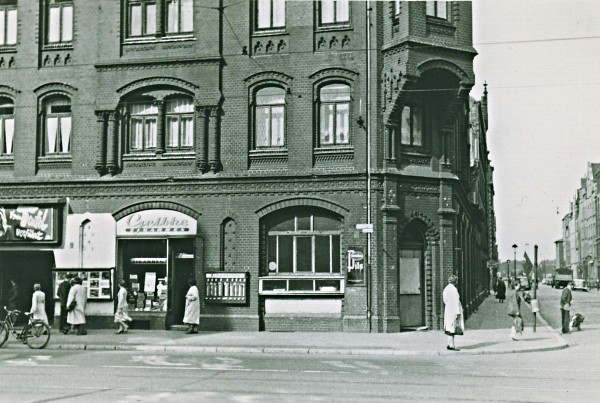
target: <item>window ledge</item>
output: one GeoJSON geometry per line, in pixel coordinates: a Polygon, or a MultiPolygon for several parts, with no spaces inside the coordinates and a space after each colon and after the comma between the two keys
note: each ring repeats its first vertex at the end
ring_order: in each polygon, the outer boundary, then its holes
{"type": "Polygon", "coordinates": [[[16,45],[3,45],[1,46],[0,47],[0,53],[14,53],[18,50],[17,49],[16,45]]]}
{"type": "Polygon", "coordinates": [[[194,159],[195,157],[195,152],[192,150],[188,151],[167,151],[162,155],[162,159],[194,159]]]}
{"type": "Polygon", "coordinates": [[[74,48],[73,44],[74,43],[70,42],[69,43],[59,44],[45,44],[42,49],[44,51],[65,50],[73,50],[74,48]]]}
{"type": "Polygon", "coordinates": [[[14,155],[12,154],[2,154],[4,155],[0,155],[0,165],[13,165],[14,163],[14,155]]]}
{"type": "Polygon", "coordinates": [[[314,151],[315,155],[319,155],[342,154],[353,154],[354,152],[354,146],[350,146],[347,145],[343,146],[333,146],[319,147],[314,149],[314,151]]]}
{"type": "Polygon", "coordinates": [[[281,29],[274,29],[256,30],[254,31],[252,36],[255,37],[267,37],[272,36],[289,35],[289,31],[288,33],[285,28],[281,29]]]}
{"type": "Polygon", "coordinates": [[[147,44],[159,43],[172,42],[176,42],[195,41],[196,37],[192,34],[187,34],[183,35],[167,35],[159,37],[154,36],[148,37],[144,37],[126,38],[123,42],[124,45],[147,44]]]}
{"type": "Polygon", "coordinates": [[[251,150],[250,153],[250,157],[287,157],[288,153],[287,149],[283,148],[281,149],[261,149],[251,150]]]}
{"type": "Polygon", "coordinates": [[[71,154],[53,154],[51,155],[45,155],[38,158],[38,162],[43,163],[69,163],[73,160],[71,154]]]}
{"type": "Polygon", "coordinates": [[[139,153],[134,153],[124,154],[123,157],[123,161],[133,161],[150,160],[154,160],[157,158],[157,154],[154,152],[141,152],[139,153]]]}
{"type": "Polygon", "coordinates": [[[339,24],[321,25],[317,27],[316,32],[323,32],[342,31],[348,31],[353,30],[353,27],[348,23],[341,23],[339,24]]]}

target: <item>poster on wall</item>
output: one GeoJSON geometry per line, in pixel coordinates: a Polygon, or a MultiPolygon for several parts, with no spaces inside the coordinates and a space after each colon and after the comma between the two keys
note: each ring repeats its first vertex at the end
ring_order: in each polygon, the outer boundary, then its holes
{"type": "Polygon", "coordinates": [[[88,299],[93,300],[108,300],[112,299],[112,269],[79,271],[75,270],[59,270],[53,271],[53,291],[54,299],[58,299],[58,287],[66,279],[66,275],[69,274],[80,277],[82,280],[82,285],[86,290],[88,299]]]}
{"type": "Polygon", "coordinates": [[[54,207],[28,206],[0,206],[0,242],[15,243],[50,243],[57,242],[57,216],[58,210],[54,207]]]}
{"type": "Polygon", "coordinates": [[[350,246],[347,252],[347,269],[348,285],[363,285],[365,280],[364,273],[365,263],[365,259],[364,250],[362,246],[350,246]]]}

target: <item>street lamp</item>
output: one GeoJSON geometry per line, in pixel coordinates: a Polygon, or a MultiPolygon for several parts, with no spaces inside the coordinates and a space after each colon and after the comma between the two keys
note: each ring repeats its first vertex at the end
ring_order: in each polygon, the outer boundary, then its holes
{"type": "Polygon", "coordinates": [[[512,245],[513,253],[513,258],[514,270],[514,274],[513,281],[516,281],[517,276],[516,267],[516,253],[518,246],[515,244],[512,245]]]}

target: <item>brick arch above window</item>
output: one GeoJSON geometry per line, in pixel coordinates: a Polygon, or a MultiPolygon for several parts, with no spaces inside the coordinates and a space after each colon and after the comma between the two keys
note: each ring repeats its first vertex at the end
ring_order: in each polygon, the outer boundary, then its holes
{"type": "Polygon", "coordinates": [[[143,202],[131,205],[117,211],[112,214],[116,222],[117,221],[131,214],[141,211],[154,209],[173,210],[187,215],[197,220],[200,220],[201,213],[186,206],[177,203],[165,201],[154,201],[150,202],[143,202]]]}
{"type": "Polygon", "coordinates": [[[338,67],[336,68],[328,68],[322,69],[311,74],[309,77],[315,84],[323,80],[329,80],[337,78],[341,78],[352,82],[352,81],[356,80],[359,75],[358,73],[351,70],[344,68],[338,67]]]}
{"type": "Polygon", "coordinates": [[[428,60],[422,63],[417,66],[420,76],[427,71],[434,69],[441,69],[446,70],[450,72],[460,79],[463,84],[473,84],[473,79],[465,71],[455,64],[449,61],[441,59],[431,59],[433,60],[428,60]]]}
{"type": "Polygon", "coordinates": [[[159,87],[166,88],[171,88],[174,93],[186,93],[191,96],[197,96],[200,87],[187,81],[171,77],[151,77],[137,80],[127,84],[116,91],[121,97],[128,96],[133,93],[142,92],[146,89],[159,87]]]}
{"type": "Polygon", "coordinates": [[[34,89],[33,92],[40,97],[42,97],[49,93],[62,93],[68,96],[72,97],[78,90],[77,88],[70,85],[66,83],[56,82],[47,83],[40,86],[34,89]]]}
{"type": "Polygon", "coordinates": [[[14,101],[17,96],[21,91],[18,90],[12,87],[5,85],[0,85],[0,97],[5,97],[10,99],[14,101]]]}
{"type": "Polygon", "coordinates": [[[336,203],[324,199],[318,198],[298,197],[294,197],[268,204],[255,211],[259,218],[261,218],[275,211],[289,207],[308,206],[321,208],[332,211],[345,218],[349,213],[348,209],[336,203]]]}
{"type": "Polygon", "coordinates": [[[291,86],[293,78],[283,73],[272,71],[268,72],[260,72],[248,77],[244,81],[249,88],[266,85],[280,85],[287,89],[291,86]]]}

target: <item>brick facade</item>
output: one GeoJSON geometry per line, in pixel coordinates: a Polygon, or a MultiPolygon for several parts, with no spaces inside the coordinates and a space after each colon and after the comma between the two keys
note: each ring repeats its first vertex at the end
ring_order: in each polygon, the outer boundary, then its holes
{"type": "MultiPolygon", "coordinates": [[[[74,2],[73,40],[59,45],[48,45],[45,36],[46,2],[18,2],[18,41],[16,47],[0,47],[0,56],[14,61],[0,66],[0,98],[14,103],[14,153],[0,156],[1,204],[34,203],[50,198],[68,198],[68,214],[109,213],[117,220],[137,211],[157,209],[180,211],[197,220],[194,271],[203,297],[206,272],[249,272],[247,305],[223,305],[202,301],[200,327],[209,330],[304,330],[393,332],[421,326],[437,329],[444,323],[441,292],[450,273],[459,274],[459,290],[467,313],[473,312],[490,280],[486,262],[496,256],[489,228],[493,218],[491,167],[470,165],[468,132],[473,118],[467,93],[474,84],[471,7],[470,2],[449,2],[447,20],[425,15],[425,2],[401,2],[398,15],[392,2],[370,2],[350,1],[348,22],[321,25],[319,2],[286,2],[285,27],[261,31],[255,26],[256,2],[194,0],[193,31],[177,35],[159,33],[140,38],[129,36],[129,2],[102,0],[95,2],[74,2]],[[371,265],[364,259],[365,282],[353,285],[346,282],[344,292],[259,294],[259,279],[269,277],[265,222],[285,211],[299,211],[336,217],[341,224],[339,274],[347,276],[347,249],[356,244],[368,251],[367,238],[355,225],[367,222],[366,181],[367,129],[371,139],[371,265]],[[320,90],[331,83],[350,87],[349,140],[338,146],[322,146],[319,135],[320,90]],[[283,89],[285,104],[285,140],[282,147],[259,148],[254,133],[259,129],[254,118],[258,90],[269,87],[283,89]],[[70,99],[72,117],[70,152],[51,156],[44,152],[44,99],[58,94],[70,99]],[[191,100],[193,107],[193,148],[175,151],[168,148],[165,102],[176,96],[191,100]],[[145,153],[132,152],[131,105],[144,101],[158,110],[157,147],[145,153]],[[422,146],[403,144],[403,109],[418,106],[424,113],[422,146]],[[289,311],[295,299],[308,300],[306,310],[289,311]],[[481,197],[474,197],[473,176],[481,177],[481,197]],[[367,17],[371,22],[371,42],[367,44],[367,17]],[[410,273],[402,271],[406,264],[416,264],[410,273]],[[320,313],[319,302],[333,308],[320,313]],[[367,69],[367,45],[370,51],[370,73],[367,69]],[[355,122],[370,116],[362,127],[355,122]],[[275,307],[276,313],[266,312],[266,306],[275,307]]],[[[0,254],[9,263],[13,248],[0,244],[0,254]]],[[[159,1],[158,32],[167,17],[159,1]]],[[[106,308],[96,321],[104,325],[111,309],[106,308]]],[[[124,275],[119,262],[115,261],[115,277],[124,275]]]]}

